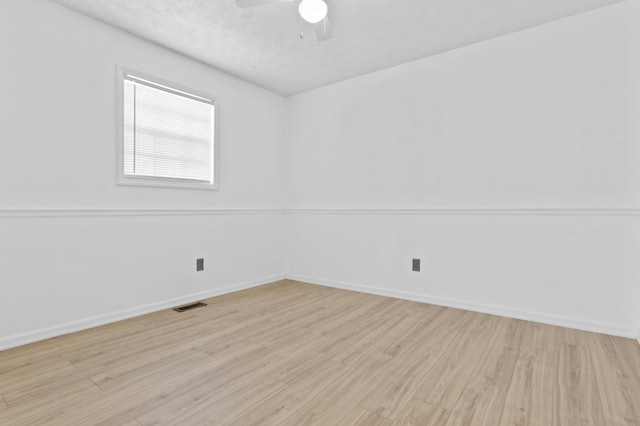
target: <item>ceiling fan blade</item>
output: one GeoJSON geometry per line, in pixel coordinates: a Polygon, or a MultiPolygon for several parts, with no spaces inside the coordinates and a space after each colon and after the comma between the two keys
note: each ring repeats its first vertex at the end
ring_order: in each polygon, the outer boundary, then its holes
{"type": "Polygon", "coordinates": [[[241,8],[247,8],[266,5],[280,3],[290,2],[296,0],[236,0],[236,5],[241,8]]]}
{"type": "Polygon", "coordinates": [[[324,17],[326,18],[314,24],[314,28],[317,36],[317,41],[324,41],[332,38],[332,28],[328,17],[324,17]]]}

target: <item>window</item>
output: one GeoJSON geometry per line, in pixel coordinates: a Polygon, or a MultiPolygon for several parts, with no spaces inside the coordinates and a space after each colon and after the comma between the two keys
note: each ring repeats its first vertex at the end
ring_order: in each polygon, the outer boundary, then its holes
{"type": "Polygon", "coordinates": [[[213,99],[185,88],[134,72],[119,70],[119,97],[120,140],[118,154],[119,184],[198,189],[216,189],[215,168],[215,108],[213,99]]]}

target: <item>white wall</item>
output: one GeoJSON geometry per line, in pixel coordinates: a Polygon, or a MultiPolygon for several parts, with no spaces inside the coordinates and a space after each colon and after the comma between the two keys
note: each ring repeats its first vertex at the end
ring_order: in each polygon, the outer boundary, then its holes
{"type": "Polygon", "coordinates": [[[0,1],[0,35],[2,98],[0,105],[0,348],[204,296],[270,281],[281,276],[283,252],[282,179],[282,151],[285,105],[284,98],[44,0],[0,1]],[[116,64],[215,95],[219,102],[219,122],[220,190],[216,192],[116,186],[116,64]],[[205,272],[195,273],[195,258],[205,257],[205,272]]]}
{"type": "Polygon", "coordinates": [[[636,337],[640,329],[640,209],[639,78],[640,16],[638,2],[633,0],[288,98],[290,142],[288,152],[288,246],[287,275],[309,281],[393,295],[636,337]],[[423,272],[410,273],[411,257],[422,258],[423,272]]]}

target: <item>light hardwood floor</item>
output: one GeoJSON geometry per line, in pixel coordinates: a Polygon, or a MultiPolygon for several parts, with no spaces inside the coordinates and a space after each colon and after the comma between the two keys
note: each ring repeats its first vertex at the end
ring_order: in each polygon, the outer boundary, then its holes
{"type": "Polygon", "coordinates": [[[209,306],[181,314],[168,310],[0,352],[0,425],[153,425],[253,424],[394,425],[640,425],[640,347],[637,341],[493,316],[288,281],[206,300],[209,306]]]}

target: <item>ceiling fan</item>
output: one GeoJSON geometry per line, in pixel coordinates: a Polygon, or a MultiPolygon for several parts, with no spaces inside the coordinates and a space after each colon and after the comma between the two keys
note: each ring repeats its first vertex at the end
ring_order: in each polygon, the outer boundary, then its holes
{"type": "MultiPolygon", "coordinates": [[[[332,31],[327,14],[328,8],[326,3],[322,0],[236,0],[236,5],[241,8],[245,8],[282,3],[286,3],[296,1],[300,1],[298,8],[301,18],[313,25],[318,41],[324,41],[332,38],[332,31]]],[[[302,31],[299,36],[303,37],[302,31]]]]}

